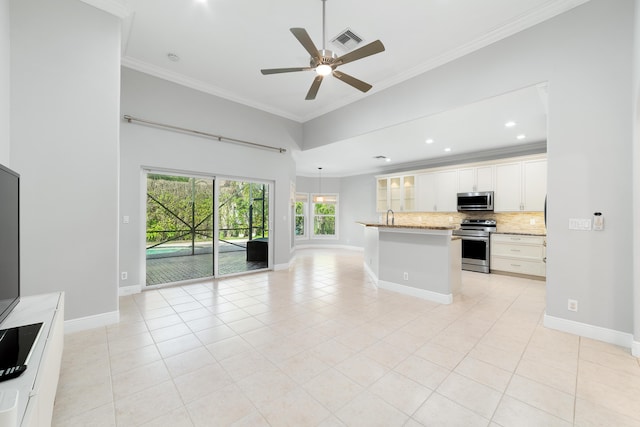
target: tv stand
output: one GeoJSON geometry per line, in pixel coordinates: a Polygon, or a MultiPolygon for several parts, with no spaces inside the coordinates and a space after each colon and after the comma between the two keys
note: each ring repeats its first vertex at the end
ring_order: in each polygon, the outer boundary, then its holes
{"type": "Polygon", "coordinates": [[[63,348],[64,332],[64,292],[22,297],[19,303],[0,326],[0,330],[33,323],[44,322],[38,339],[34,346],[26,371],[18,377],[0,383],[0,394],[9,398],[5,400],[0,399],[0,419],[0,425],[5,426],[7,421],[11,420],[15,426],[39,426],[51,424],[54,401],[58,382],[63,348]]]}

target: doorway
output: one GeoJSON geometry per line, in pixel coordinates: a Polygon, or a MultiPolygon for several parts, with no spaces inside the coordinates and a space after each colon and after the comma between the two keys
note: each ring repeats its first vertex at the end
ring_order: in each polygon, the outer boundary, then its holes
{"type": "Polygon", "coordinates": [[[249,181],[159,173],[146,173],[146,240],[145,251],[146,285],[160,285],[241,273],[268,268],[269,252],[269,184],[249,181]]]}
{"type": "Polygon", "coordinates": [[[227,179],[220,179],[219,183],[218,220],[218,269],[220,275],[239,273],[268,268],[269,238],[269,193],[267,184],[241,180],[227,179]]]}

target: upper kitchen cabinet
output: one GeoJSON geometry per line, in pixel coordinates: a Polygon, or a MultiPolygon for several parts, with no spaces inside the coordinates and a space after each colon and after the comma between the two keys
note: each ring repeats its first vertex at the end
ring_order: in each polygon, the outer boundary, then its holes
{"type": "Polygon", "coordinates": [[[493,164],[488,166],[484,166],[464,168],[458,170],[458,192],[467,192],[490,191],[494,191],[494,168],[493,164]]]}
{"type": "Polygon", "coordinates": [[[455,212],[457,209],[456,201],[457,201],[456,195],[458,191],[458,170],[446,170],[443,171],[417,175],[418,182],[417,185],[419,194],[417,207],[418,211],[425,212],[455,212]]]}
{"type": "Polygon", "coordinates": [[[416,191],[415,187],[416,181],[415,176],[411,175],[406,176],[388,177],[378,177],[377,180],[376,193],[377,191],[376,208],[377,212],[385,212],[389,209],[396,211],[414,211],[416,206],[415,195],[416,191]]]}
{"type": "Polygon", "coordinates": [[[495,198],[494,207],[496,212],[523,211],[543,211],[546,192],[546,159],[541,159],[537,160],[529,160],[518,162],[499,164],[495,166],[495,198]]]}

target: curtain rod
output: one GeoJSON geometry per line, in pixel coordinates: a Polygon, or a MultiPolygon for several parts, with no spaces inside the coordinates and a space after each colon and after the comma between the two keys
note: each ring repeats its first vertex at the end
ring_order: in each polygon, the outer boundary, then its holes
{"type": "Polygon", "coordinates": [[[137,122],[153,126],[195,135],[214,139],[220,142],[226,142],[247,145],[258,148],[277,151],[284,154],[287,150],[284,148],[275,147],[252,142],[221,136],[200,131],[164,124],[134,117],[127,115],[122,116],[128,123],[137,122]]]}

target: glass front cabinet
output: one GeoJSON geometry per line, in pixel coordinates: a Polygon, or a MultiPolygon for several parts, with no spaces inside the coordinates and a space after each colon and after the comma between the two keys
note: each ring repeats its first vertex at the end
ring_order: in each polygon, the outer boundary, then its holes
{"type": "Polygon", "coordinates": [[[389,209],[400,212],[404,212],[415,211],[416,207],[416,202],[415,198],[416,192],[416,181],[414,175],[406,175],[408,176],[386,177],[378,177],[376,190],[377,194],[376,204],[377,208],[377,212],[385,212],[389,209]]]}

